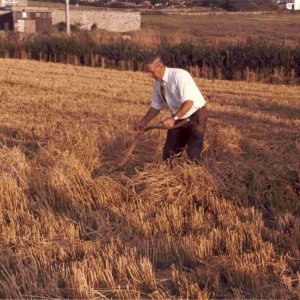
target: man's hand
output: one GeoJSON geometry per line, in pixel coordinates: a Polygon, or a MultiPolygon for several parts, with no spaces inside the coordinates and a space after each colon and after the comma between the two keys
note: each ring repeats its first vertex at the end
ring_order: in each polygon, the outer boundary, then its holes
{"type": "Polygon", "coordinates": [[[151,107],[149,109],[143,118],[133,126],[133,130],[140,132],[144,130],[145,126],[155,117],[159,114],[160,111],[151,107]]]}
{"type": "Polygon", "coordinates": [[[146,123],[142,120],[140,120],[140,121],[136,123],[133,127],[133,130],[138,131],[143,131],[143,130],[146,125],[146,123]]]}
{"type": "Polygon", "coordinates": [[[163,125],[168,129],[170,129],[174,127],[175,123],[175,121],[173,117],[169,118],[163,122],[163,125]]]}

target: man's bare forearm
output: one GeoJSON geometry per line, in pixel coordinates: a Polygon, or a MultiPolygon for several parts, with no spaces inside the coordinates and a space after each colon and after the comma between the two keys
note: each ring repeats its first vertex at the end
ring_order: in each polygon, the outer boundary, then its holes
{"type": "Polygon", "coordinates": [[[151,107],[150,108],[142,119],[142,121],[146,124],[147,124],[160,113],[160,110],[157,110],[151,107]]]}
{"type": "Polygon", "coordinates": [[[182,118],[193,106],[194,101],[188,100],[184,102],[183,103],[181,107],[175,114],[178,118],[182,118]]]}

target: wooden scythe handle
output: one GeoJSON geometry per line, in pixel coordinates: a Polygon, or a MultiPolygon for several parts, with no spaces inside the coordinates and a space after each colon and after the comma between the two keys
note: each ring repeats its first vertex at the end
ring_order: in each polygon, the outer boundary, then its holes
{"type": "MultiPolygon", "coordinates": [[[[115,169],[118,169],[124,167],[125,163],[126,164],[135,148],[139,140],[145,132],[149,131],[153,129],[167,130],[169,129],[162,125],[154,125],[146,127],[145,127],[143,131],[139,132],[135,137],[132,143],[125,154],[122,160],[117,166],[115,169]]],[[[172,129],[178,128],[190,122],[190,118],[186,118],[177,123],[172,129]]]]}

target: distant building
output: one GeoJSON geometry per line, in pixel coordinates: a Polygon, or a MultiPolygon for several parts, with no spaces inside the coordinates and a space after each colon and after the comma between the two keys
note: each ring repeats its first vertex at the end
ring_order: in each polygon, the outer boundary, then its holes
{"type": "Polygon", "coordinates": [[[38,33],[49,32],[51,28],[52,24],[52,12],[48,11],[47,9],[43,9],[35,8],[35,10],[28,8],[24,9],[15,7],[6,12],[2,11],[0,18],[0,30],[10,30],[19,32],[34,33],[38,33]]]}
{"type": "Polygon", "coordinates": [[[290,10],[300,10],[300,0],[287,0],[286,3],[286,8],[290,10]]]}
{"type": "Polygon", "coordinates": [[[19,6],[26,7],[27,5],[27,0],[0,0],[0,7],[5,8],[3,7],[8,7],[19,6]]]}
{"type": "Polygon", "coordinates": [[[300,10],[300,0],[278,0],[277,3],[277,4],[286,9],[291,10],[300,10]]]}

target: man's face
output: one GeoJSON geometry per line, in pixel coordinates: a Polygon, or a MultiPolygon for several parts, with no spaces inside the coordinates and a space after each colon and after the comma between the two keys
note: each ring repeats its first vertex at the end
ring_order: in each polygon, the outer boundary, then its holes
{"type": "Polygon", "coordinates": [[[150,77],[156,80],[161,80],[163,78],[164,72],[164,67],[160,64],[154,63],[152,64],[148,64],[146,65],[146,69],[150,77]]]}

